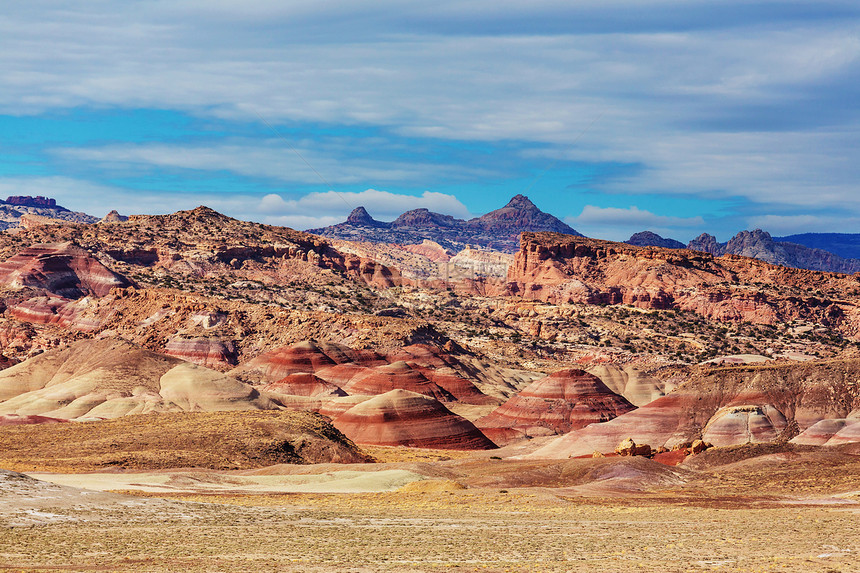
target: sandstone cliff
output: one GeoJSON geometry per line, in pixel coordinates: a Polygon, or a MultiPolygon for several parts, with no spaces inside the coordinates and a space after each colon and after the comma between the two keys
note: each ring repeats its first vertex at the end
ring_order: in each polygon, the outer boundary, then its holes
{"type": "Polygon", "coordinates": [[[553,303],[626,304],[649,309],[677,309],[694,312],[715,320],[772,324],[801,317],[838,328],[855,337],[860,332],[859,277],[774,266],[758,260],[734,255],[718,257],[698,251],[644,247],[550,233],[523,233],[522,246],[508,272],[506,292],[523,298],[553,303]]]}

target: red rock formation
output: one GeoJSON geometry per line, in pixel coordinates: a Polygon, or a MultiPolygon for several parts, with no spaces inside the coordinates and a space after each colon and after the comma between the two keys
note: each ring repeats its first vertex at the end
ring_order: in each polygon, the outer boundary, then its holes
{"type": "Polygon", "coordinates": [[[278,381],[267,385],[263,388],[265,391],[274,392],[291,395],[312,397],[323,396],[345,396],[348,394],[337,386],[318,377],[312,374],[306,373],[296,373],[288,376],[278,381]]]}
{"type": "Polygon", "coordinates": [[[322,403],[316,411],[322,415],[326,416],[332,419],[347,411],[356,405],[372,399],[374,397],[361,395],[348,395],[348,396],[329,398],[322,403]]]}
{"type": "Polygon", "coordinates": [[[86,332],[96,331],[101,325],[97,319],[91,318],[84,318],[80,315],[86,308],[86,299],[74,301],[59,297],[48,296],[31,298],[8,308],[7,316],[25,322],[36,324],[54,325],[86,332]]]}
{"type": "Polygon", "coordinates": [[[726,367],[699,367],[694,369],[684,384],[665,396],[605,423],[591,425],[564,435],[534,453],[534,457],[565,458],[571,455],[587,455],[595,451],[608,452],[621,440],[630,437],[639,442],[666,448],[701,437],[718,445],[725,445],[790,438],[821,420],[831,418],[844,418],[853,410],[860,407],[860,392],[855,385],[860,373],[860,358],[811,361],[804,363],[775,363],[726,367]]]}
{"type": "Polygon", "coordinates": [[[847,426],[853,423],[860,423],[860,420],[851,420],[844,418],[836,419],[824,419],[814,424],[802,432],[791,440],[792,443],[807,445],[825,445],[835,436],[847,426]]]}
{"type": "Polygon", "coordinates": [[[775,441],[781,434],[787,424],[785,417],[775,407],[768,405],[742,405],[724,407],[717,411],[703,430],[702,439],[717,446],[724,446],[742,443],[758,443],[775,441]]]}
{"type": "Polygon", "coordinates": [[[376,395],[385,393],[395,389],[407,390],[428,396],[444,402],[455,401],[455,397],[450,393],[431,381],[418,370],[411,367],[406,362],[400,361],[389,365],[375,367],[370,369],[365,373],[357,376],[344,386],[344,390],[350,394],[376,395]]]}
{"type": "Polygon", "coordinates": [[[394,390],[361,403],[334,418],[333,425],[356,443],[387,446],[405,446],[421,448],[468,450],[480,450],[491,449],[496,446],[488,439],[470,422],[450,412],[439,402],[426,396],[404,390],[394,390]]]}
{"type": "Polygon", "coordinates": [[[244,378],[269,382],[275,382],[291,374],[298,373],[319,373],[322,378],[342,387],[358,372],[362,371],[367,366],[387,365],[386,360],[371,350],[353,349],[344,345],[328,342],[303,341],[289,346],[276,349],[262,354],[235,369],[232,374],[244,378]],[[335,365],[343,365],[343,368],[331,370],[335,365]]]}
{"type": "Polygon", "coordinates": [[[832,446],[850,443],[855,443],[860,442],[860,420],[854,419],[847,419],[845,426],[832,436],[825,444],[827,446],[832,446]]]}
{"type": "Polygon", "coordinates": [[[165,354],[179,358],[183,360],[211,368],[222,369],[237,363],[236,347],[233,341],[210,337],[185,338],[178,336],[168,341],[165,347],[165,354]]]}
{"type": "MultiPolygon", "coordinates": [[[[12,205],[38,208],[53,209],[59,208],[58,207],[55,199],[41,196],[31,197],[33,196],[10,196],[5,201],[5,203],[12,205]]],[[[64,209],[61,206],[60,209],[64,209]]]]}
{"type": "Polygon", "coordinates": [[[372,370],[368,367],[353,363],[346,363],[320,368],[313,373],[320,378],[332,384],[342,388],[355,378],[366,375],[372,370]]]}
{"type": "Polygon", "coordinates": [[[530,457],[555,459],[590,455],[594,452],[612,452],[617,444],[622,440],[631,437],[636,441],[654,446],[669,446],[685,441],[690,433],[695,431],[688,422],[685,409],[690,407],[689,400],[683,398],[679,395],[669,394],[635,410],[604,423],[591,425],[568,433],[550,442],[533,453],[530,457]]]}
{"type": "Polygon", "coordinates": [[[79,298],[87,295],[106,296],[112,288],[132,286],[127,279],[108,269],[86,251],[71,243],[55,243],[35,245],[24,249],[4,262],[0,264],[0,282],[14,288],[29,287],[41,289],[66,298],[79,298]]]}
{"type": "Polygon", "coordinates": [[[232,374],[245,377],[259,377],[262,381],[273,382],[280,380],[291,374],[298,373],[313,373],[320,368],[336,365],[335,361],[324,352],[315,342],[305,341],[290,346],[277,349],[260,355],[234,370],[232,374]]]}
{"type": "Polygon", "coordinates": [[[108,223],[106,224],[115,223],[120,223],[128,221],[128,217],[121,215],[116,210],[112,210],[99,221],[99,223],[108,223]]]}
{"type": "Polygon", "coordinates": [[[435,384],[453,396],[459,402],[477,405],[482,405],[498,403],[498,400],[483,393],[470,381],[455,374],[447,372],[448,369],[438,370],[419,366],[413,363],[407,363],[411,368],[420,372],[431,382],[435,384]]]}
{"type": "Polygon", "coordinates": [[[337,364],[353,363],[363,366],[378,366],[388,364],[387,360],[375,351],[368,349],[357,349],[341,344],[329,342],[317,342],[316,347],[337,364]]]}
{"type": "Polygon", "coordinates": [[[409,252],[422,255],[435,262],[447,262],[451,259],[452,254],[439,244],[426,238],[422,243],[411,245],[401,245],[400,248],[409,252]]]}
{"type": "MultiPolygon", "coordinates": [[[[837,324],[855,307],[838,300],[820,300],[810,296],[807,289],[813,288],[852,294],[856,288],[856,280],[848,276],[776,266],[754,259],[732,255],[718,257],[698,251],[645,247],[550,233],[522,233],[520,250],[509,268],[505,292],[530,300],[538,300],[552,303],[629,304],[642,308],[663,309],[675,308],[699,313],[711,319],[771,324],[795,318],[808,318],[824,324],[837,324]],[[778,285],[780,289],[748,288],[755,285],[778,285]]],[[[860,330],[860,326],[854,325],[851,332],[860,330]]]]}
{"type": "Polygon", "coordinates": [[[598,422],[604,422],[636,409],[629,401],[612,391],[596,377],[581,370],[571,369],[560,371],[534,382],[491,413],[477,421],[476,425],[496,443],[503,444],[520,437],[561,434],[598,422]]]}

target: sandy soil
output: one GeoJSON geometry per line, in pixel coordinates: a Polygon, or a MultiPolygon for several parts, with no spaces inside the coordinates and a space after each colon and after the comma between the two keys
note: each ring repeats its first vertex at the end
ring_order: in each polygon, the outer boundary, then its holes
{"type": "Polygon", "coordinates": [[[309,571],[313,572],[428,571],[797,571],[826,573],[860,571],[860,457],[842,452],[764,450],[721,453],[673,469],[645,459],[605,459],[544,462],[499,460],[483,457],[437,461],[405,461],[382,464],[279,466],[243,471],[185,470],[37,475],[41,480],[9,472],[0,474],[0,570],[53,571],[309,571]],[[80,489],[126,490],[134,495],[80,489]],[[777,477],[769,481],[757,479],[768,472],[777,477]]]}

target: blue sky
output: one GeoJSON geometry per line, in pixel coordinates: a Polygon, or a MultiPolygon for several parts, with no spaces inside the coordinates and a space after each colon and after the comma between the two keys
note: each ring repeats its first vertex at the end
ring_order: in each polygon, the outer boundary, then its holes
{"type": "Polygon", "coordinates": [[[519,192],[589,236],[619,240],[645,228],[685,241],[704,231],[726,240],[739,230],[761,227],[777,235],[813,231],[860,232],[860,6],[856,2],[567,0],[555,1],[362,2],[182,0],[116,3],[98,0],[84,3],[34,2],[5,6],[0,31],[0,195],[49,195],[68,208],[101,215],[114,208],[123,213],[164,213],[205,204],[236,217],[305,229],[342,221],[352,208],[362,204],[378,219],[389,220],[408,209],[422,207],[464,218],[493,210],[519,192]]]}

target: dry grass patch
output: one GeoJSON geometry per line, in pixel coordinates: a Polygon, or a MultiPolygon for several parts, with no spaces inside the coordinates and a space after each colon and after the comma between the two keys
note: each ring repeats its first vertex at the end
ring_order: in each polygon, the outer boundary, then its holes
{"type": "Polygon", "coordinates": [[[17,471],[82,472],[112,468],[135,469],[161,469],[183,467],[195,467],[224,470],[257,468],[282,463],[296,464],[334,462],[352,463],[373,460],[329,423],[327,418],[313,413],[274,411],[163,413],[130,416],[108,421],[60,424],[0,427],[0,467],[17,471]]]}

